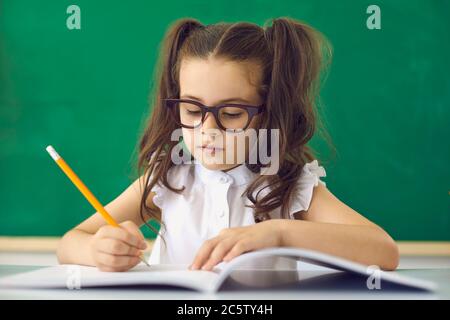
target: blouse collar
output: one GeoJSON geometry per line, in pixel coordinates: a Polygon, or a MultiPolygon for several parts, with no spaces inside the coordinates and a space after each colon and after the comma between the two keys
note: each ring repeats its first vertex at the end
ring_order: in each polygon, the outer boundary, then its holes
{"type": "Polygon", "coordinates": [[[237,186],[247,184],[253,181],[258,175],[247,168],[245,164],[239,165],[225,172],[220,170],[212,170],[205,167],[199,163],[195,163],[195,172],[200,178],[204,184],[226,183],[231,182],[231,184],[237,186]]]}

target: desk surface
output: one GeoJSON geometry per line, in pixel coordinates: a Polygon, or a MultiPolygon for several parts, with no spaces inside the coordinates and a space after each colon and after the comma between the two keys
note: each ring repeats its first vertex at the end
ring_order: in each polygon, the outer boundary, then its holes
{"type": "MultiPolygon", "coordinates": [[[[60,289],[56,290],[20,289],[8,289],[0,288],[0,299],[175,299],[229,299],[238,300],[293,299],[450,299],[450,257],[410,256],[403,256],[397,272],[401,274],[433,281],[439,284],[439,289],[435,292],[425,292],[413,290],[392,289],[370,290],[356,286],[348,280],[343,287],[341,278],[339,288],[335,286],[305,288],[297,285],[286,288],[280,288],[268,290],[227,290],[215,293],[203,293],[173,288],[153,289],[139,288],[107,288],[74,290],[60,289]]],[[[0,252],[0,277],[16,273],[30,271],[43,266],[57,265],[56,256],[52,253],[24,253],[0,252]]],[[[310,266],[311,270],[322,267],[310,266]]]]}

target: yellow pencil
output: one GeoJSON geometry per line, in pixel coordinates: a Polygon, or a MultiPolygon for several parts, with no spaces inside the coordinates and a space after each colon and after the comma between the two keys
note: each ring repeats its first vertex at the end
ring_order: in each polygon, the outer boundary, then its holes
{"type": "MultiPolygon", "coordinates": [[[[116,227],[120,227],[118,223],[114,219],[105,209],[103,206],[81,180],[74,172],[64,160],[55,150],[50,144],[46,149],[46,150],[55,161],[62,170],[75,185],[79,190],[85,197],[93,207],[97,210],[109,225],[116,227]]],[[[148,266],[149,266],[142,253],[139,258],[148,266]]]]}

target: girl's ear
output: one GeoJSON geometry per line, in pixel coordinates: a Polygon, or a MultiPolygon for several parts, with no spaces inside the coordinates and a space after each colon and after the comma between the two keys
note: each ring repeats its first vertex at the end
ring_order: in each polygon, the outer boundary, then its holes
{"type": "Polygon", "coordinates": [[[171,25],[165,37],[163,51],[163,57],[164,61],[163,64],[162,79],[161,83],[162,87],[162,93],[163,97],[173,97],[178,94],[179,89],[177,84],[178,82],[176,78],[176,65],[178,62],[178,57],[180,49],[187,38],[193,30],[203,27],[201,23],[194,19],[187,18],[178,20],[171,25]]]}

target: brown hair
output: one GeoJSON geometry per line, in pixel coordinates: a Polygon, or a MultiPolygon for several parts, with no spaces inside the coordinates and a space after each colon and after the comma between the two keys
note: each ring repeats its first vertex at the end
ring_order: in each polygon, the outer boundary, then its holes
{"type": "MultiPolygon", "coordinates": [[[[273,19],[271,25],[262,27],[254,24],[244,22],[203,25],[196,20],[187,18],[176,21],[169,29],[164,40],[157,71],[157,87],[151,101],[153,111],[140,141],[138,167],[139,174],[145,173],[144,190],[141,202],[141,216],[145,223],[145,214],[157,220],[157,212],[147,205],[146,201],[156,183],[161,183],[172,191],[180,193],[185,189],[176,189],[169,184],[167,176],[168,171],[173,165],[170,154],[179,141],[170,141],[171,133],[178,127],[164,107],[162,99],[179,97],[179,68],[181,60],[185,57],[207,58],[211,55],[228,59],[232,61],[256,61],[262,68],[262,85],[259,92],[264,100],[266,110],[262,116],[260,128],[271,129],[279,129],[280,140],[279,147],[279,170],[277,175],[259,175],[247,188],[245,194],[253,205],[256,222],[269,218],[268,213],[281,206],[282,217],[287,217],[292,195],[305,163],[314,159],[313,151],[307,144],[313,136],[320,122],[316,108],[320,78],[320,72],[324,63],[331,55],[331,48],[325,38],[310,26],[290,18],[273,19]],[[270,192],[261,199],[253,196],[254,191],[265,184],[271,187],[270,192]]],[[[259,172],[260,166],[245,164],[252,172],[259,172]]]]}

